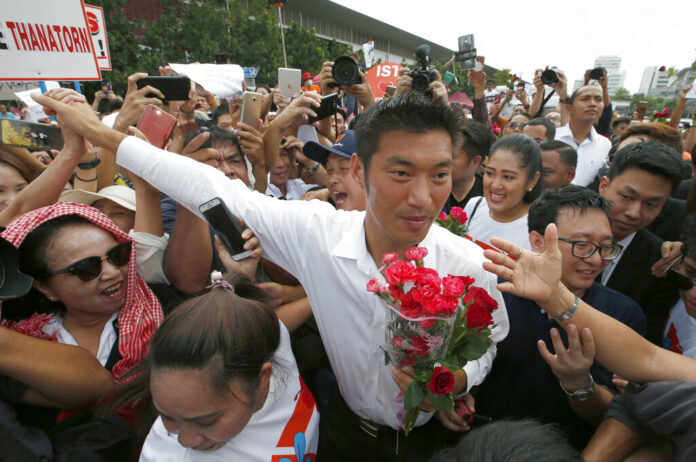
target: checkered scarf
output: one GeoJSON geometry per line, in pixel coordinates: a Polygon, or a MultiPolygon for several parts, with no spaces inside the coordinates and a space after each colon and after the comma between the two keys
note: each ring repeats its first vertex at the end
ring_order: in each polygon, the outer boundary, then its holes
{"type": "MultiPolygon", "coordinates": [[[[135,246],[132,246],[131,256],[128,266],[128,282],[126,298],[118,317],[118,350],[122,358],[113,368],[112,375],[117,379],[146,356],[154,333],[163,320],[163,313],[160,303],[145,282],[136,272],[136,263],[135,246]]],[[[79,215],[111,233],[118,242],[133,241],[111,219],[91,206],[66,202],[60,202],[27,213],[13,220],[1,234],[4,238],[18,248],[29,233],[45,222],[66,215],[79,215]]],[[[52,318],[45,316],[41,318],[32,317],[29,321],[32,326],[30,335],[41,337],[40,329],[52,318]]]]}

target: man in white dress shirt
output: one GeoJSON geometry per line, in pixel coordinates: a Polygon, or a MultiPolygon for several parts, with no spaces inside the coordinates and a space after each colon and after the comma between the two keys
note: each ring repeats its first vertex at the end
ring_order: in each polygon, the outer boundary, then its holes
{"type": "Polygon", "coordinates": [[[594,85],[586,85],[575,91],[565,102],[562,98],[561,103],[567,103],[565,109],[569,111],[570,117],[568,124],[556,130],[555,139],[566,143],[573,147],[577,150],[577,165],[575,177],[572,183],[581,186],[587,186],[593,182],[599,170],[606,165],[611,144],[608,139],[598,134],[594,127],[595,123],[604,109],[603,95],[601,87],[594,85]]]}
{"type": "MultiPolygon", "coordinates": [[[[471,275],[503,308],[504,304],[494,277],[480,268],[484,259],[481,248],[432,224],[450,193],[453,151],[458,141],[459,119],[450,107],[412,94],[387,99],[364,112],[356,129],[357,153],[351,159],[351,174],[366,189],[367,211],[337,211],[327,203],[298,201],[283,203],[249,190],[241,181],[227,179],[221,172],[187,158],[166,153],[134,137],[127,137],[95,123],[80,110],[60,103],[44,95],[36,100],[60,112],[62,122],[87,138],[117,153],[117,162],[200,216],[198,205],[219,196],[234,214],[244,219],[261,241],[268,259],[292,272],[305,288],[339,386],[321,420],[319,461],[426,461],[442,439],[443,429],[430,412],[422,413],[409,437],[399,436],[396,397],[400,386],[404,392],[410,379],[407,374],[385,365],[381,347],[385,341],[386,314],[377,297],[367,292],[366,285],[371,278],[378,277],[382,254],[393,251],[402,255],[415,244],[429,249],[424,263],[441,274],[471,275]]],[[[496,352],[495,342],[484,356],[455,372],[455,394],[463,394],[482,381],[489,371],[496,352]]],[[[505,309],[494,311],[493,342],[502,341],[509,328],[505,309]]],[[[457,431],[468,427],[457,415],[441,412],[437,415],[444,426],[457,431]]]]}

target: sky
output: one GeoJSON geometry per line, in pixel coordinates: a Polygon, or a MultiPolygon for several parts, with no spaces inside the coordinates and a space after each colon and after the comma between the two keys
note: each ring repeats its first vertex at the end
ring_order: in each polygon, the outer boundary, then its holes
{"type": "Polygon", "coordinates": [[[524,2],[507,0],[490,1],[450,0],[332,0],[337,3],[449,48],[456,51],[458,36],[473,33],[478,54],[486,57],[486,63],[496,68],[508,68],[526,80],[531,81],[535,69],[546,65],[559,67],[567,74],[571,90],[574,80],[582,78],[585,70],[593,67],[594,61],[599,55],[619,55],[622,59],[621,68],[627,72],[624,86],[632,93],[637,93],[645,66],[689,67],[696,59],[696,0],[613,0],[551,1],[529,0],[524,2]]]}

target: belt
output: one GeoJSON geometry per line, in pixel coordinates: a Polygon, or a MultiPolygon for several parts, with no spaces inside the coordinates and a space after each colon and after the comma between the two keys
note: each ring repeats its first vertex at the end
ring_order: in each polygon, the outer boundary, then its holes
{"type": "Polygon", "coordinates": [[[365,433],[374,438],[377,438],[382,435],[388,435],[394,433],[398,431],[388,426],[383,425],[364,419],[358,417],[358,425],[361,430],[365,433]]]}

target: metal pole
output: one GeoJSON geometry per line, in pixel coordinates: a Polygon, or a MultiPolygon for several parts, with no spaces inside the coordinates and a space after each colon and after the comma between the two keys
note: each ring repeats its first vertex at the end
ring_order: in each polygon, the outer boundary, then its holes
{"type": "Polygon", "coordinates": [[[279,6],[277,7],[278,11],[278,17],[282,43],[284,62],[284,64],[286,68],[288,67],[286,51],[284,37],[284,33],[282,24],[281,7],[279,6]]]}

